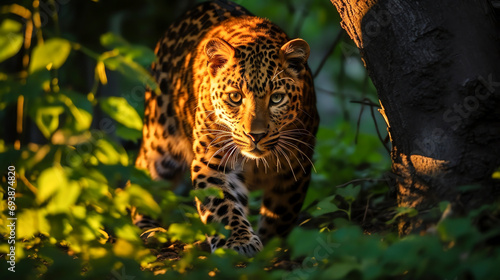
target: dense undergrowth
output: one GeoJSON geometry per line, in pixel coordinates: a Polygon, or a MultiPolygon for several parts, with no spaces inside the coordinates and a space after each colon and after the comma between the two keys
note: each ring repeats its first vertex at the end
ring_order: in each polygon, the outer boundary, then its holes
{"type": "MultiPolygon", "coordinates": [[[[146,173],[132,166],[137,148],[133,145],[141,136],[141,95],[145,86],[156,87],[146,70],[154,58],[152,49],[129,43],[112,32],[100,36],[102,50],[96,51],[56,32],[33,36],[32,52],[24,50],[26,29],[18,20],[4,17],[0,23],[0,61],[7,65],[0,75],[0,103],[2,123],[14,123],[4,129],[0,147],[1,196],[0,213],[0,279],[206,279],[211,277],[220,279],[496,279],[500,260],[498,216],[500,211],[499,203],[471,210],[465,218],[446,215],[448,203],[444,201],[424,215],[443,216],[440,222],[426,232],[402,237],[397,236],[396,222],[399,217],[417,214],[415,209],[397,209],[389,166],[389,157],[376,134],[357,133],[356,122],[348,119],[325,123],[318,132],[315,160],[316,171],[296,229],[284,240],[274,239],[254,258],[245,258],[230,250],[218,249],[213,255],[201,250],[199,244],[206,236],[216,233],[227,234],[227,230],[216,224],[202,225],[192,201],[195,196],[220,195],[216,190],[188,191],[173,190],[167,182],[152,182],[146,173]],[[129,216],[130,205],[163,222],[163,227],[144,243],[129,216]],[[81,55],[93,61],[91,90],[77,89],[67,78],[81,55]],[[130,90],[118,96],[108,96],[97,94],[108,87],[113,74],[121,77],[130,90]],[[19,52],[30,60],[18,71],[4,70],[14,59],[23,59],[19,52]],[[38,135],[38,142],[14,137],[6,133],[19,131],[19,122],[24,134],[38,135]],[[11,232],[9,225],[16,217],[15,242],[9,243],[11,232]],[[7,270],[13,265],[8,261],[15,255],[15,272],[7,270]],[[15,179],[7,173],[15,167],[15,179]]],[[[253,192],[250,199],[251,221],[257,222],[260,192],[253,192]]],[[[20,6],[4,6],[3,12],[30,12],[20,6]]],[[[32,14],[24,14],[27,21],[36,17],[36,8],[32,14]]]]}

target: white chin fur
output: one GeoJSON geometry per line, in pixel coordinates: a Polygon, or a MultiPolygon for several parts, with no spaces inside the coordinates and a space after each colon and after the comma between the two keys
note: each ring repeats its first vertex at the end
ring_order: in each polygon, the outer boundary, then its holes
{"type": "Polygon", "coordinates": [[[241,151],[241,155],[242,154],[246,157],[250,158],[251,159],[258,159],[262,157],[258,156],[257,156],[253,154],[246,151],[241,151]]]}

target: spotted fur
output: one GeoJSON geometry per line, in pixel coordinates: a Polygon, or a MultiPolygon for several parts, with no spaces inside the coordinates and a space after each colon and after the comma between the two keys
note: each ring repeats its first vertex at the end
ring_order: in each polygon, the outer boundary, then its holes
{"type": "Polygon", "coordinates": [[[145,119],[143,131],[143,140],[136,165],[148,169],[154,179],[178,180],[185,170],[190,170],[192,185],[199,189],[210,187],[221,188],[224,198],[209,197],[203,201],[196,200],[198,212],[203,222],[219,222],[229,227],[231,232],[227,239],[209,238],[212,249],[219,247],[231,248],[250,257],[260,250],[265,242],[274,236],[284,236],[291,230],[301,209],[310,178],[314,145],[319,118],[317,113],[313,82],[306,62],[310,52],[308,44],[301,39],[290,40],[282,30],[268,20],[256,17],[238,5],[225,1],[203,3],[188,12],[170,27],[155,49],[159,60],[152,67],[153,74],[159,85],[161,95],[147,90],[145,97],[145,119]],[[247,218],[248,208],[248,190],[263,189],[263,199],[258,233],[256,234],[247,218]]]}

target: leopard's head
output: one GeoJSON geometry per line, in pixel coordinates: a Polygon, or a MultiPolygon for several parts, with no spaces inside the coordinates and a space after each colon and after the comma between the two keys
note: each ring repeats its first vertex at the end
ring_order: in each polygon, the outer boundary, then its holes
{"type": "Polygon", "coordinates": [[[312,102],[310,97],[313,93],[309,70],[306,64],[310,51],[309,45],[303,39],[296,39],[283,43],[283,41],[274,42],[270,39],[259,40],[242,43],[236,40],[224,40],[217,37],[207,40],[204,48],[207,60],[207,70],[211,80],[210,97],[216,120],[219,127],[219,142],[226,141],[221,146],[229,152],[236,153],[240,152],[243,156],[253,159],[264,158],[273,154],[277,157],[296,149],[299,143],[295,139],[308,132],[301,119],[304,106],[303,102],[312,102]]]}

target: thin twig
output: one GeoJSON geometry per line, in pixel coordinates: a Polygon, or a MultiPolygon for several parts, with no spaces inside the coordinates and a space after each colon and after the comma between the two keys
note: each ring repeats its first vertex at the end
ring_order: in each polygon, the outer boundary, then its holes
{"type": "Polygon", "coordinates": [[[358,137],[359,133],[360,125],[362,114],[364,110],[364,106],[361,106],[360,111],[357,122],[356,130],[355,139],[354,143],[357,144],[358,137]]]}
{"type": "Polygon", "coordinates": [[[362,99],[364,100],[359,101],[355,100],[351,100],[350,103],[353,103],[366,105],[374,107],[380,108],[380,105],[371,101],[370,99],[366,98],[362,99]]]}
{"type": "Polygon", "coordinates": [[[321,61],[320,64],[314,73],[313,78],[313,79],[317,77],[317,76],[320,72],[329,56],[333,53],[336,47],[339,43],[345,31],[343,30],[345,29],[340,29],[335,38],[330,48],[325,55],[321,61]]]}
{"type": "Polygon", "coordinates": [[[380,133],[376,119],[374,111],[374,107],[380,108],[380,106],[367,98],[365,98],[361,101],[349,101],[352,103],[356,103],[361,104],[363,105],[361,109],[359,118],[358,118],[356,135],[355,139],[355,143],[357,143],[357,138],[359,130],[361,114],[363,111],[364,104],[370,106],[370,110],[377,134],[378,137],[382,144],[389,154],[390,154],[390,149],[386,146],[386,142],[380,133]]]}
{"type": "Polygon", "coordinates": [[[366,204],[365,211],[364,213],[362,222],[365,222],[369,206],[369,203],[371,196],[368,196],[367,202],[366,204]]]}
{"type": "Polygon", "coordinates": [[[340,185],[337,185],[336,188],[341,188],[346,186],[350,184],[362,182],[369,181],[387,181],[384,179],[379,179],[367,178],[363,178],[361,179],[356,179],[352,180],[340,185]]]}
{"type": "Polygon", "coordinates": [[[380,141],[389,154],[391,153],[390,149],[386,146],[385,141],[382,137],[379,130],[377,122],[375,116],[374,111],[374,107],[371,106],[370,109],[372,118],[374,122],[375,128],[380,141]]]}

